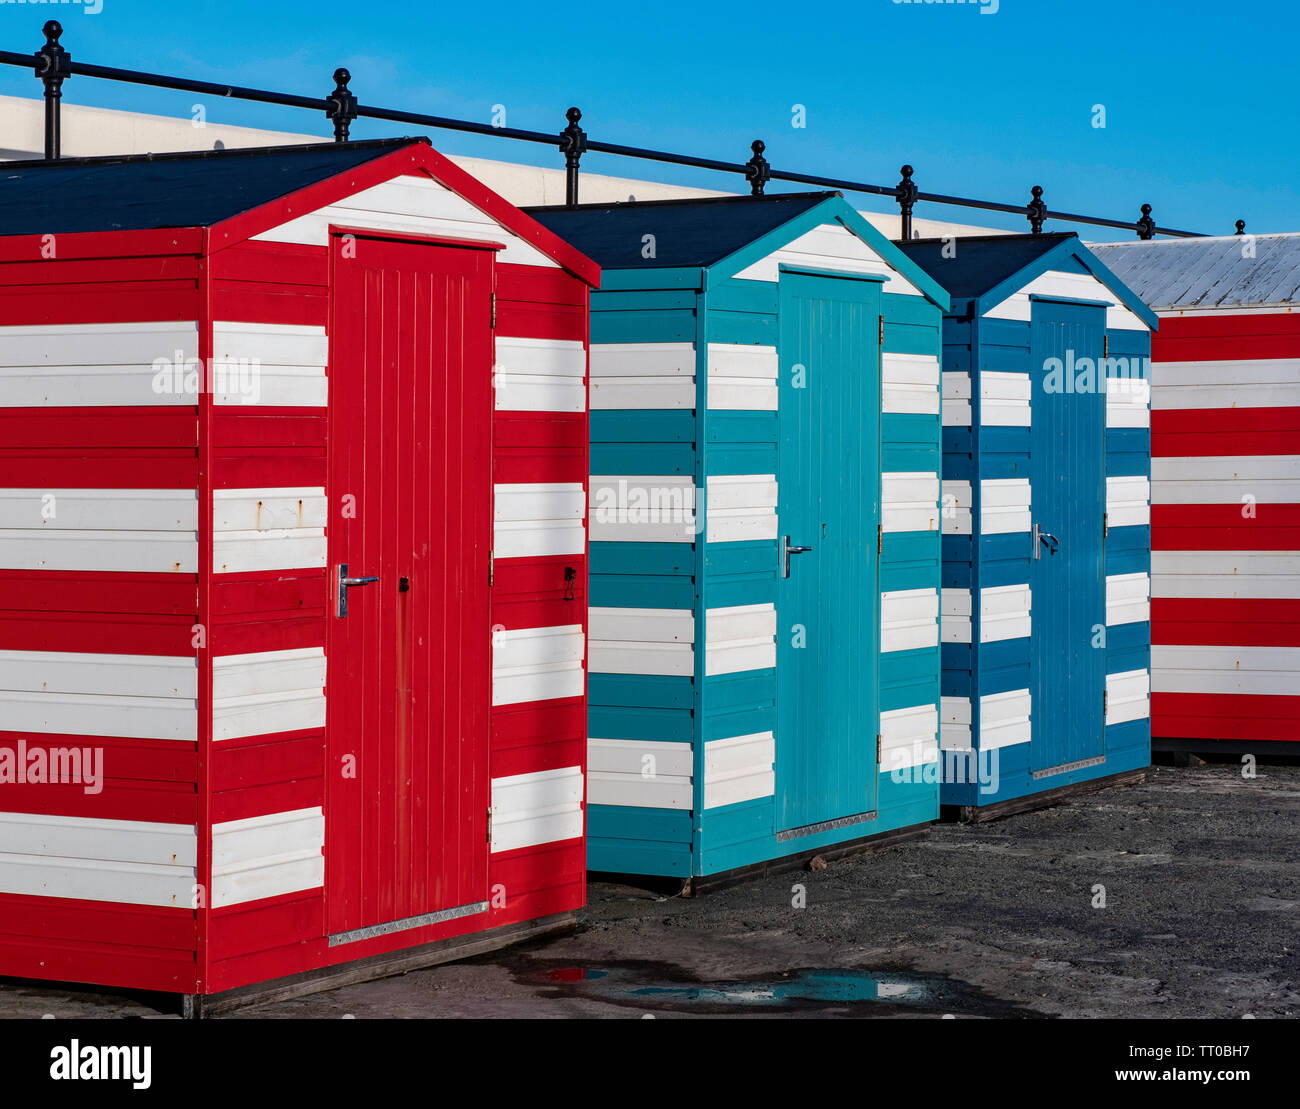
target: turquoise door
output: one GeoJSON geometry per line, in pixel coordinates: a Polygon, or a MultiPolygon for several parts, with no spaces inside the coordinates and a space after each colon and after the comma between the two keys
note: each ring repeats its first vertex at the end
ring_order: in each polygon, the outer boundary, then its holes
{"type": "Polygon", "coordinates": [[[875,281],[782,272],[779,283],[780,354],[779,409],[776,792],[778,832],[870,813],[877,805],[879,591],[876,536],[880,513],[880,287],[875,281]],[[787,547],[809,549],[785,554],[787,547]]]}
{"type": "Polygon", "coordinates": [[[1031,513],[1040,533],[1031,565],[1031,771],[1051,770],[1104,757],[1105,597],[1103,538],[1105,503],[1105,428],[1104,357],[1105,311],[1103,306],[1034,299],[1031,310],[1033,387],[1030,445],[1031,513]]]}

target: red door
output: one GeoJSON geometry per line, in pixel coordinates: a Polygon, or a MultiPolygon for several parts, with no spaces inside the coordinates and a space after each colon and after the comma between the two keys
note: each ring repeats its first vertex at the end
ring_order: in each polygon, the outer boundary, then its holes
{"type": "Polygon", "coordinates": [[[332,240],[330,417],[328,709],[326,818],[327,926],[333,942],[357,938],[346,933],[386,931],[483,910],[487,893],[490,682],[489,555],[491,544],[492,343],[490,313],[494,255],[489,249],[337,235],[332,240]]]}

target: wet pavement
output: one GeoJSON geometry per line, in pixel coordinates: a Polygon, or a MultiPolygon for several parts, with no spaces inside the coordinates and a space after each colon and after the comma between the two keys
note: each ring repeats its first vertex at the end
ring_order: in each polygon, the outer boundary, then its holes
{"type": "MultiPolygon", "coordinates": [[[[940,825],[920,839],[832,864],[826,869],[765,878],[689,899],[613,883],[593,883],[585,924],[576,932],[466,961],[241,1011],[235,1018],[506,1017],[692,1018],[725,1015],[761,1018],[886,1016],[920,1018],[1191,1017],[1300,1016],[1300,767],[1260,765],[1256,779],[1243,779],[1239,765],[1227,764],[1188,769],[1154,768],[1147,784],[1095,794],[1055,808],[976,826],[940,825]]],[[[155,999],[0,982],[0,1016],[161,1017],[155,999]]]]}

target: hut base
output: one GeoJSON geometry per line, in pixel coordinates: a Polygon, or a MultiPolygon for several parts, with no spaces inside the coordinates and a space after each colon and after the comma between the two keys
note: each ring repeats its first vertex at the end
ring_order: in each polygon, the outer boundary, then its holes
{"type": "Polygon", "coordinates": [[[413,948],[385,953],[354,961],[307,971],[209,995],[178,995],[181,1015],[187,1019],[200,1019],[252,1005],[281,1001],[484,954],[527,940],[573,930],[579,922],[579,911],[569,911],[529,921],[447,939],[413,948]]]}
{"type": "MultiPolygon", "coordinates": [[[[1198,756],[1204,758],[1251,755],[1262,761],[1269,761],[1280,758],[1289,759],[1300,759],[1300,741],[1290,740],[1260,740],[1193,738],[1160,738],[1152,737],[1152,753],[1172,754],[1176,756],[1198,756]]],[[[1186,761],[1175,761],[1173,765],[1188,765],[1186,761]]]]}
{"type": "Polygon", "coordinates": [[[928,832],[931,823],[926,822],[797,853],[708,875],[691,877],[681,892],[682,897],[691,897],[721,889],[751,880],[807,868],[809,862],[816,857],[830,861],[881,849],[922,836],[928,832]]]}
{"type": "Polygon", "coordinates": [[[940,819],[946,822],[971,823],[983,823],[1026,812],[1047,808],[1082,795],[1118,787],[1139,784],[1147,780],[1148,767],[1137,769],[1058,787],[982,806],[956,805],[940,805],[940,819]]]}

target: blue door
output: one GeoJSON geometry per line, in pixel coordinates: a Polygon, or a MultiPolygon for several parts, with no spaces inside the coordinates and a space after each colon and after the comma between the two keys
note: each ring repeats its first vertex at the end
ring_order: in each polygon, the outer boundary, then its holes
{"type": "Polygon", "coordinates": [[[1040,534],[1030,536],[1038,556],[1031,561],[1032,621],[1031,652],[1031,771],[1048,771],[1104,757],[1105,591],[1103,536],[1105,506],[1105,426],[1104,357],[1105,309],[1099,305],[1033,299],[1031,312],[1033,388],[1030,445],[1031,517],[1040,534]]]}
{"type": "Polygon", "coordinates": [[[880,512],[880,409],[879,284],[871,281],[783,272],[779,280],[780,356],[779,410],[776,793],[779,832],[871,813],[877,806],[879,591],[876,538],[880,512]]]}

